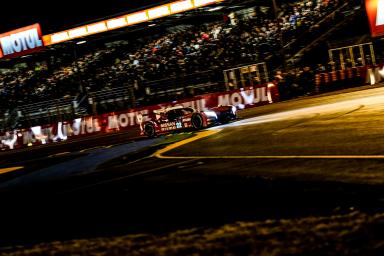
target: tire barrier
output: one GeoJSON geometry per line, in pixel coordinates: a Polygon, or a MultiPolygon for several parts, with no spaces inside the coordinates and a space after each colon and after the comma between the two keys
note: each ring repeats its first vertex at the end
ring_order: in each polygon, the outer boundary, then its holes
{"type": "Polygon", "coordinates": [[[347,68],[343,70],[332,71],[328,72],[318,73],[315,76],[315,92],[319,93],[331,91],[348,88],[360,86],[370,82],[373,78],[377,83],[379,74],[379,68],[369,71],[370,69],[366,67],[350,67],[352,68],[347,68]],[[370,72],[374,75],[370,75],[366,72],[370,72]],[[371,80],[367,81],[369,76],[371,80]]]}

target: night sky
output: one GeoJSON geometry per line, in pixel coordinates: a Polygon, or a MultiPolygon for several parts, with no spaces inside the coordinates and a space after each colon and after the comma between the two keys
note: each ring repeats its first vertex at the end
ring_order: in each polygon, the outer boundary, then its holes
{"type": "Polygon", "coordinates": [[[92,0],[53,0],[49,1],[43,0],[28,1],[14,0],[9,1],[1,0],[0,7],[0,33],[5,32],[35,23],[40,23],[43,34],[47,34],[70,28],[81,23],[86,23],[92,20],[121,13],[121,14],[128,13],[137,8],[145,6],[158,4],[173,1],[167,0],[92,0]]]}

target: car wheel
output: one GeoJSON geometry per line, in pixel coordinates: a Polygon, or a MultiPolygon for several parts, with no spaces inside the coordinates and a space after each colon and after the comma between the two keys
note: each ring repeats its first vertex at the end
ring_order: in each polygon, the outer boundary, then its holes
{"type": "Polygon", "coordinates": [[[151,137],[155,137],[156,135],[156,131],[154,125],[152,123],[148,123],[146,124],[145,124],[144,128],[144,132],[146,136],[151,137]]]}
{"type": "Polygon", "coordinates": [[[194,114],[191,118],[192,127],[196,129],[200,129],[203,128],[203,119],[201,115],[199,114],[194,114]]]}

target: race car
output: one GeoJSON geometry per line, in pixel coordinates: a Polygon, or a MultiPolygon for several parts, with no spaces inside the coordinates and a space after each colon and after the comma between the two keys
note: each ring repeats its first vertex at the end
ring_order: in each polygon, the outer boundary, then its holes
{"type": "Polygon", "coordinates": [[[152,117],[150,121],[144,121],[143,115],[138,115],[138,122],[141,130],[140,134],[150,137],[155,137],[156,135],[169,133],[174,131],[187,130],[199,130],[210,126],[228,123],[228,122],[237,118],[237,110],[235,106],[219,106],[205,111],[198,111],[190,107],[173,107],[154,111],[154,117],[152,117]]]}

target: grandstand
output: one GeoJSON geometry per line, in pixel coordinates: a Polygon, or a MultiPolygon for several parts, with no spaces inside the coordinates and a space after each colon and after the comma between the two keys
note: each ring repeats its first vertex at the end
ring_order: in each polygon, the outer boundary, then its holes
{"type": "Polygon", "coordinates": [[[306,47],[328,31],[330,27],[345,22],[344,14],[350,12],[360,5],[360,1],[310,0],[284,1],[276,11],[269,1],[229,0],[164,17],[110,31],[77,38],[49,46],[39,52],[9,60],[0,60],[0,129],[5,130],[19,127],[70,119],[93,114],[97,114],[171,101],[209,92],[223,91],[228,89],[224,81],[223,70],[266,61],[271,78],[275,70],[286,68],[284,64],[298,65],[306,47]]]}

